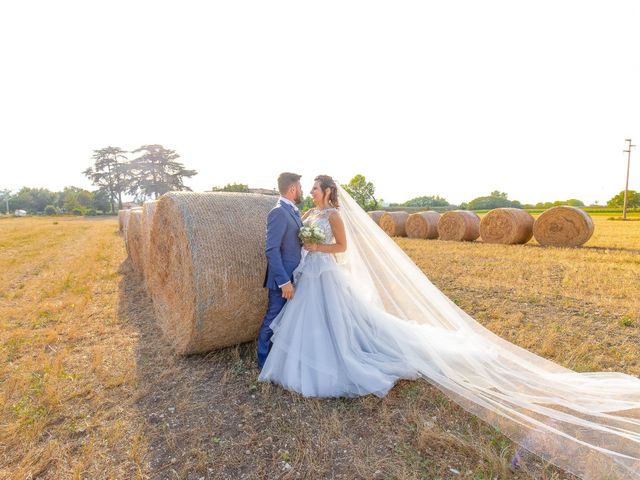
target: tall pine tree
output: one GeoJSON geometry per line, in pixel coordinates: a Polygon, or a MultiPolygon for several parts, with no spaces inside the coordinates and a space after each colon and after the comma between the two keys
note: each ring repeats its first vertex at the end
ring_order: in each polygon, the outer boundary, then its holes
{"type": "Polygon", "coordinates": [[[145,145],[133,151],[134,154],[140,153],[141,155],[130,162],[129,167],[130,174],[133,179],[129,192],[142,199],[151,197],[156,199],[161,195],[169,191],[192,191],[189,187],[185,186],[183,181],[185,177],[189,178],[197,174],[197,171],[186,169],[183,164],[176,160],[180,157],[174,150],[166,149],[161,145],[145,145]]]}
{"type": "Polygon", "coordinates": [[[89,178],[93,184],[99,187],[99,191],[106,194],[109,198],[111,209],[111,213],[115,213],[114,203],[117,199],[118,205],[118,209],[122,209],[122,194],[128,190],[130,186],[131,180],[128,173],[126,152],[118,147],[109,147],[93,151],[94,166],[86,169],[83,174],[89,178]]]}

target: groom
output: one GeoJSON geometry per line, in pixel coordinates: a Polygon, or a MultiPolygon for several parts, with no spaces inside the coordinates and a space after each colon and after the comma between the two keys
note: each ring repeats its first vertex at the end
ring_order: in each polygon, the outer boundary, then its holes
{"type": "Polygon", "coordinates": [[[281,310],[287,301],[294,297],[294,290],[292,273],[301,260],[301,242],[297,236],[302,223],[299,211],[295,204],[302,202],[302,190],[300,182],[301,176],[293,173],[282,173],[278,178],[278,187],[281,195],[276,205],[269,213],[267,219],[266,246],[267,268],[263,287],[268,288],[268,307],[259,332],[257,352],[259,369],[262,369],[270,349],[272,332],[270,328],[271,323],[281,310]]]}

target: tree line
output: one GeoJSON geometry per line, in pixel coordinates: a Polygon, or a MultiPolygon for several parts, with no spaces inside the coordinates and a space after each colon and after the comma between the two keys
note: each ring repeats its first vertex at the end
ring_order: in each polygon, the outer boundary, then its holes
{"type": "Polygon", "coordinates": [[[180,156],[175,151],[156,144],[142,146],[129,152],[119,147],[107,147],[93,151],[93,164],[82,172],[97,189],[91,191],[73,186],[66,187],[61,191],[51,191],[45,188],[36,188],[24,187],[16,193],[6,190],[0,191],[0,197],[3,209],[9,212],[20,209],[32,213],[43,213],[47,214],[66,213],[80,215],[93,215],[97,213],[114,214],[122,208],[124,195],[133,196],[136,203],[142,203],[145,199],[156,198],[169,191],[183,190],[192,191],[184,183],[184,179],[193,177],[198,173],[194,170],[188,169],[178,160],[180,156]],[[135,157],[129,160],[128,153],[135,157]]]}

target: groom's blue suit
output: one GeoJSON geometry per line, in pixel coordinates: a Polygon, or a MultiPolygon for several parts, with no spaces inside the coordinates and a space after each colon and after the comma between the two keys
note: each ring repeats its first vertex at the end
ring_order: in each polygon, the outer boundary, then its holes
{"type": "Polygon", "coordinates": [[[293,206],[280,199],[274,208],[269,212],[267,220],[266,245],[267,269],[263,286],[268,289],[268,307],[259,332],[257,353],[259,369],[262,369],[270,349],[272,332],[270,328],[271,323],[285,305],[286,301],[282,296],[282,291],[280,287],[293,280],[292,273],[301,260],[301,242],[298,236],[299,230],[302,226],[300,214],[293,206]]]}

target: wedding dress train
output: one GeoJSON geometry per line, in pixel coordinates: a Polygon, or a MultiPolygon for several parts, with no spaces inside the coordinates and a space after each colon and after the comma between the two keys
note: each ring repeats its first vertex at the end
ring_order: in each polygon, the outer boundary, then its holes
{"type": "MultiPolygon", "coordinates": [[[[294,273],[296,293],[273,321],[273,346],[259,377],[259,381],[271,381],[307,396],[329,397],[334,396],[385,395],[398,379],[425,378],[468,411],[488,422],[525,448],[567,471],[586,479],[640,479],[640,379],[622,373],[608,372],[576,373],[501,339],[474,320],[438,290],[409,258],[368,216],[343,189],[339,188],[340,210],[347,236],[346,254],[307,253],[294,273]]],[[[333,237],[328,219],[331,209],[314,211],[305,222],[320,226],[325,232],[325,243],[333,243],[333,237]]]]}

